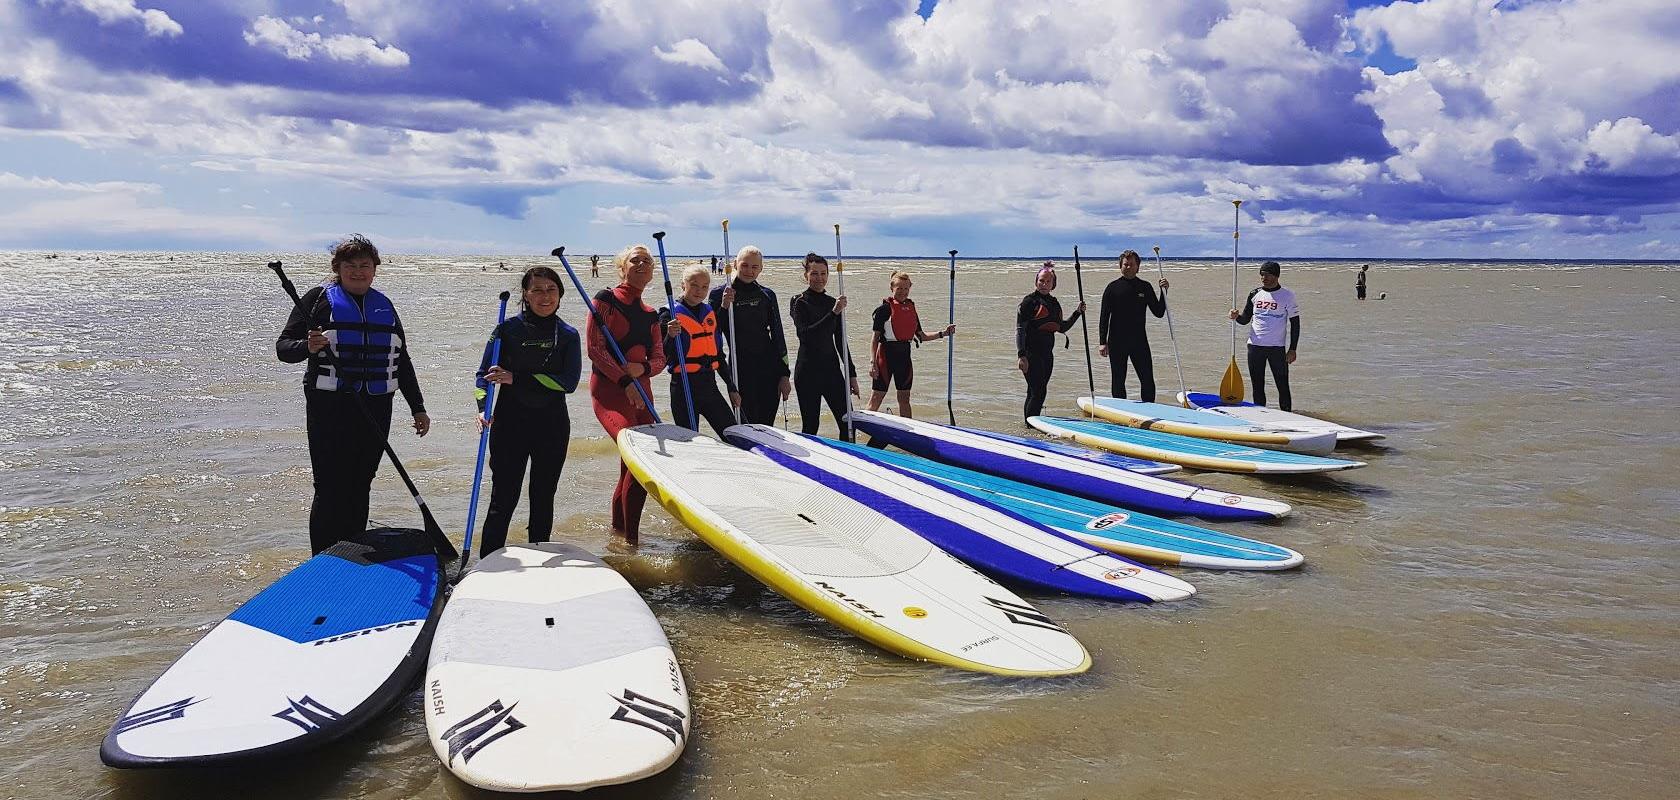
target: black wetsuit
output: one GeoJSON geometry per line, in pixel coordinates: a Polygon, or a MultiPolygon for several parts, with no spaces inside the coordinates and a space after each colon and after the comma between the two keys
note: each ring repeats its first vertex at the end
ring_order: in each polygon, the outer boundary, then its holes
{"type": "Polygon", "coordinates": [[[848,360],[844,378],[840,366],[841,353],[847,353],[840,324],[841,316],[832,313],[837,299],[825,293],[814,292],[808,289],[790,300],[790,315],[800,344],[793,371],[793,381],[800,409],[803,433],[814,434],[819,431],[821,408],[825,400],[843,438],[851,439],[844,417],[847,409],[846,394],[849,390],[849,380],[856,377],[855,364],[848,360]]]}
{"type": "Polygon", "coordinates": [[[733,283],[735,294],[732,308],[726,310],[722,304],[723,286],[713,289],[708,299],[718,314],[719,331],[728,342],[730,318],[734,317],[734,334],[739,340],[731,343],[728,355],[735,357],[739,384],[738,390],[742,396],[742,418],[745,423],[774,424],[780,402],[779,381],[790,375],[785,337],[778,304],[773,291],[756,282],[748,284],[736,278],[733,283]]]}
{"type": "Polygon", "coordinates": [[[1114,280],[1104,289],[1099,314],[1099,345],[1108,345],[1111,371],[1111,396],[1126,399],[1125,379],[1128,359],[1137,372],[1140,385],[1140,400],[1154,403],[1156,391],[1153,373],[1152,356],[1146,328],[1146,310],[1158,318],[1164,316],[1166,309],[1166,295],[1157,296],[1152,285],[1143,279],[1122,277],[1114,280]]]}
{"type": "Polygon", "coordinates": [[[1364,269],[1357,274],[1356,281],[1356,299],[1362,300],[1366,299],[1367,287],[1367,273],[1364,269]]]}
{"type": "MultiPolygon", "coordinates": [[[[276,342],[276,354],[283,363],[310,361],[303,378],[306,403],[306,426],[314,490],[309,519],[312,553],[318,553],[343,539],[366,529],[372,480],[376,474],[390,430],[393,396],[346,389],[331,391],[314,388],[314,380],[326,364],[324,356],[311,356],[308,350],[308,330],[326,326],[331,320],[331,305],[324,296],[325,287],[317,286],[304,294],[299,305],[294,308],[276,342]],[[358,395],[369,415],[357,408],[358,395]],[[374,429],[370,430],[368,415],[373,418],[374,429]]],[[[397,355],[397,386],[414,415],[425,413],[423,397],[406,346],[397,355]]],[[[395,322],[396,334],[406,340],[399,317],[395,322]]],[[[366,297],[351,296],[362,307],[366,297]]]]}
{"type": "MultiPolygon", "coordinates": [[[[699,369],[688,373],[688,383],[694,395],[694,417],[690,418],[690,411],[682,377],[679,373],[679,337],[685,346],[688,340],[686,336],[668,337],[663,342],[667,368],[671,372],[670,385],[671,421],[699,432],[698,420],[704,419],[722,440],[724,430],[736,422],[734,410],[717,381],[721,375],[725,390],[735,391],[730,379],[727,359],[720,342],[717,356],[698,363],[699,369]]],[[[668,307],[659,310],[659,322],[662,331],[671,319],[668,307]]],[[[706,304],[692,305],[679,298],[684,307],[697,314],[702,313],[706,304]]],[[[685,357],[680,364],[697,364],[695,359],[685,357]]]]}
{"type": "Polygon", "coordinates": [[[1081,310],[1064,320],[1059,302],[1052,294],[1035,291],[1025,296],[1018,307],[1016,326],[1017,357],[1027,359],[1026,383],[1027,390],[1023,411],[1023,419],[1039,415],[1043,408],[1053,367],[1053,350],[1056,333],[1065,333],[1083,315],[1081,310]]]}
{"type": "MultiPolygon", "coordinates": [[[[541,317],[526,311],[501,323],[494,335],[502,341],[498,364],[513,375],[513,383],[498,386],[489,443],[489,462],[492,475],[490,500],[479,549],[481,558],[503,547],[530,461],[528,541],[549,542],[553,521],[554,496],[567,455],[570,427],[567,397],[577,389],[582,359],[579,333],[556,315],[541,317]]],[[[487,385],[482,376],[491,364],[489,343],[480,364],[477,399],[482,412],[487,385]]]]}

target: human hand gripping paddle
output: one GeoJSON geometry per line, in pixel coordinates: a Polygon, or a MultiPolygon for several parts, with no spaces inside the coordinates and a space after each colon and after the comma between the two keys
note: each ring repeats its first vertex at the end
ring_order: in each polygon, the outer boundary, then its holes
{"type": "MultiPolygon", "coordinates": [[[[590,317],[600,329],[610,350],[621,366],[628,367],[628,362],[605,320],[600,316],[594,303],[575,272],[563,254],[565,249],[563,245],[552,250],[550,254],[559,259],[586,307],[590,317]]],[[[660,424],[662,421],[647,390],[638,379],[630,382],[636,389],[644,403],[645,408],[653,419],[655,424],[660,424]]]]}
{"type": "MultiPolygon", "coordinates": [[[[382,441],[383,449],[416,503],[422,518],[425,532],[432,544],[434,551],[442,561],[452,560],[460,556],[437,522],[391,445],[387,434],[382,441]]],[[[282,261],[271,261],[267,266],[275,272],[283,288],[293,301],[295,306],[309,317],[309,309],[303,308],[302,298],[283,270],[282,261]]],[[[378,431],[372,414],[368,409],[360,392],[350,392],[371,431],[378,431]]],[[[344,372],[330,345],[318,351],[337,374],[344,372]]]]}
{"type": "MultiPolygon", "coordinates": [[[[1088,322],[1085,315],[1081,313],[1082,336],[1084,343],[1084,352],[1087,365],[1088,385],[1089,391],[1093,404],[1088,412],[1094,420],[1095,400],[1096,396],[1094,388],[1094,371],[1089,347],[1088,322]]],[[[1076,275],[1076,285],[1081,307],[1085,304],[1082,282],[1082,267],[1077,244],[1073,249],[1076,275]]]]}
{"type": "MultiPolygon", "coordinates": [[[[1173,344],[1175,362],[1180,379],[1181,387],[1180,396],[1184,398],[1184,404],[1188,407],[1188,396],[1187,387],[1182,368],[1182,363],[1173,327],[1170,304],[1166,310],[1166,319],[1169,329],[1169,336],[1173,344]]],[[[1162,290],[1162,300],[1165,304],[1165,297],[1167,280],[1165,276],[1160,257],[1161,248],[1157,245],[1152,247],[1159,275],[1161,276],[1162,290]]]]}
{"type": "MultiPolygon", "coordinates": [[[[487,384],[484,411],[480,418],[481,426],[478,450],[462,549],[463,554],[455,578],[457,583],[462,579],[471,558],[471,550],[477,507],[479,499],[491,425],[493,418],[498,382],[487,379],[487,384]]],[[[504,290],[499,296],[500,302],[497,319],[497,325],[492,334],[489,368],[498,367],[501,347],[500,327],[504,321],[510,292],[504,290]]]]}
{"type": "MultiPolygon", "coordinates": [[[[1231,360],[1220,384],[1220,394],[1222,402],[1229,404],[1240,404],[1245,399],[1242,378],[1236,359],[1237,345],[1237,326],[1236,317],[1232,316],[1231,329],[1232,353],[1231,360]]],[[[1243,200],[1233,200],[1234,212],[1233,247],[1233,308],[1238,301],[1238,252],[1240,237],[1240,207],[1243,200]]]]}

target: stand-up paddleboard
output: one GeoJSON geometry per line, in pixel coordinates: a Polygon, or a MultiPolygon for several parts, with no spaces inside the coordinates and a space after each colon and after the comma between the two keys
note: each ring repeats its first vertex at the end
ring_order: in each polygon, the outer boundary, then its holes
{"type": "Polygon", "coordinates": [[[1385,438],[1384,434],[1355,428],[1301,414],[1254,404],[1246,401],[1238,404],[1225,404],[1217,394],[1198,392],[1179,392],[1177,396],[1180,403],[1187,407],[1225,415],[1258,425],[1273,427],[1288,427],[1308,431],[1328,432],[1334,434],[1338,443],[1376,440],[1385,438]]]}
{"type": "Polygon", "coordinates": [[[624,429],[618,436],[619,452],[628,468],[656,500],[718,552],[785,597],[867,641],[900,655],[965,669],[1002,675],[1044,676],[1080,673],[1090,668],[1090,656],[1076,639],[1024,600],[944,552],[876,510],[824,484],[781,467],[766,458],[674,425],[643,425],[624,429]]]}
{"type": "Polygon", "coordinates": [[[1143,475],[1096,460],[976,434],[964,429],[876,412],[853,410],[853,426],[875,440],[921,456],[1039,486],[1153,513],[1173,515],[1194,515],[1210,519],[1245,520],[1277,518],[1291,512],[1288,503],[1202,488],[1150,475],[1143,475]]]}
{"type": "Polygon", "coordinates": [[[1217,441],[1318,455],[1328,454],[1334,450],[1337,438],[1330,432],[1264,426],[1227,416],[1200,410],[1158,403],[1150,403],[1122,398],[1081,396],[1075,399],[1081,411],[1106,421],[1137,428],[1217,441]]]}
{"type": "Polygon", "coordinates": [[[1029,424],[1048,434],[1071,439],[1085,445],[1146,458],[1171,460],[1189,467],[1222,472],[1271,474],[1305,474],[1329,472],[1365,466],[1364,462],[1337,459],[1251,447],[1083,419],[1036,416],[1028,419],[1029,424]]]}
{"type": "Polygon", "coordinates": [[[1087,543],[1138,560],[1168,565],[1214,569],[1279,570],[1293,568],[1304,562],[1302,554],[1280,546],[1136,512],[1039,487],[898,452],[833,441],[832,445],[876,462],[971,495],[1087,543]]]}
{"type": "Polygon", "coordinates": [[[989,438],[1019,444],[1024,446],[1114,466],[1141,474],[1158,475],[1181,471],[1182,465],[1135,458],[1106,451],[1087,448],[1056,441],[1007,434],[975,428],[959,428],[965,431],[989,438]]]}
{"type": "Polygon", "coordinates": [[[967,494],[919,480],[906,480],[904,474],[830,445],[830,440],[786,432],[765,425],[736,425],[724,432],[731,442],[757,452],[788,469],[832,487],[877,510],[970,565],[997,578],[1022,582],[1042,589],[1123,601],[1167,601],[1188,598],[1196,591],[1189,583],[1123,560],[967,494]]]}
{"type": "Polygon", "coordinates": [[[647,604],[620,575],[587,551],[569,543],[544,543],[504,547],[481,560],[454,589],[432,645],[423,693],[427,732],[438,758],[460,779],[479,788],[512,792],[577,790],[632,781],[659,773],[678,759],[691,733],[692,719],[685,684],[669,641],[647,604]]]}
{"type": "Polygon", "coordinates": [[[374,718],[410,691],[422,672],[443,598],[442,566],[423,531],[410,529],[376,529],[357,534],[300,564],[221,621],[145,690],[107,735],[99,754],[106,765],[125,768],[213,765],[299,753],[337,739],[374,718]]]}

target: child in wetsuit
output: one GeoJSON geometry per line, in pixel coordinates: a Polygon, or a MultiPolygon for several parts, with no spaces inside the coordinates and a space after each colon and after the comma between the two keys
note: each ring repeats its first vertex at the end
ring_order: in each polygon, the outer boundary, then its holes
{"type": "Polygon", "coordinates": [[[936,334],[928,334],[922,330],[914,302],[909,299],[912,281],[908,273],[898,271],[893,273],[890,282],[891,293],[874,312],[872,319],[873,334],[871,367],[872,389],[869,410],[878,411],[890,385],[896,385],[899,416],[911,417],[910,394],[913,378],[910,350],[912,340],[917,343],[953,336],[956,326],[952,324],[936,334]]]}

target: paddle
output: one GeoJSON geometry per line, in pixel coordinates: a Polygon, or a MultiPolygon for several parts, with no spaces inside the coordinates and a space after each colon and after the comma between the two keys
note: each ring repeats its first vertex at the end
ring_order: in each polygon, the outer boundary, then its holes
{"type": "MultiPolygon", "coordinates": [[[[954,334],[949,337],[947,348],[947,406],[950,425],[955,425],[953,398],[954,376],[954,334]]],[[[954,249],[949,251],[950,260],[949,275],[948,324],[954,326],[954,299],[956,276],[956,267],[955,258],[958,252],[954,249]]]]}
{"type": "MultiPolygon", "coordinates": [[[[844,312],[837,316],[841,341],[841,352],[836,354],[842,357],[839,367],[842,379],[842,387],[846,403],[845,427],[842,433],[842,440],[850,442],[855,441],[855,433],[851,424],[851,417],[854,409],[850,387],[853,377],[850,372],[851,357],[849,351],[849,341],[846,336],[844,312]]],[[[844,298],[844,271],[839,224],[834,224],[836,247],[835,267],[838,283],[838,295],[844,298]]]]}
{"type": "MultiPolygon", "coordinates": [[[[442,530],[389,442],[388,432],[382,442],[384,451],[415,501],[422,517],[425,532],[440,560],[447,562],[460,556],[452,543],[442,530]]],[[[301,297],[292,283],[283,271],[282,262],[274,260],[267,265],[277,276],[283,288],[298,308],[308,316],[310,310],[304,308],[301,297]]],[[[377,431],[378,427],[360,392],[350,392],[357,406],[372,431],[377,431]]],[[[330,346],[318,351],[337,374],[343,374],[343,370],[330,346]]]]}
{"type": "MultiPolygon", "coordinates": [[[[1187,387],[1182,368],[1182,363],[1176,341],[1171,314],[1170,305],[1168,305],[1166,312],[1166,320],[1169,327],[1169,336],[1173,344],[1175,360],[1181,384],[1181,394],[1184,398],[1184,405],[1188,406],[1188,398],[1187,387]]],[[[1160,257],[1161,248],[1157,245],[1152,247],[1159,275],[1165,280],[1164,270],[1160,257]]],[[[1163,290],[1162,301],[1165,302],[1165,290],[1163,290]]]]}
{"type": "MultiPolygon", "coordinates": [[[[1242,378],[1236,359],[1237,339],[1237,321],[1232,318],[1231,325],[1232,354],[1230,363],[1221,380],[1220,387],[1221,401],[1228,404],[1239,404],[1243,401],[1244,393],[1242,378]]],[[[1233,233],[1233,308],[1237,302],[1238,289],[1238,247],[1240,239],[1240,206],[1243,200],[1233,200],[1235,219],[1233,233]]]]}
{"type": "MultiPolygon", "coordinates": [[[[719,309],[726,312],[730,370],[732,384],[739,392],[740,388],[734,318],[732,309],[719,309]]],[[[736,258],[730,248],[729,235],[729,220],[726,218],[721,221],[725,258],[726,289],[732,289],[736,258]]],[[[740,406],[731,406],[737,425],[742,421],[742,411],[740,406]]]]}
{"type": "MultiPolygon", "coordinates": [[[[1096,399],[1094,387],[1094,369],[1089,347],[1088,322],[1085,315],[1081,314],[1081,320],[1085,359],[1087,363],[1088,386],[1092,400],[1092,407],[1088,412],[1094,420],[1094,410],[1096,399]]],[[[1076,244],[1073,249],[1074,253],[1076,277],[1076,284],[1080,305],[1085,304],[1082,282],[1082,267],[1078,247],[1076,244]]]]}
{"type": "MultiPolygon", "coordinates": [[[[589,314],[601,331],[608,347],[621,366],[628,367],[628,362],[611,332],[610,328],[602,317],[598,314],[596,306],[582,284],[576,273],[563,254],[565,249],[562,245],[551,251],[551,255],[557,257],[577,290],[578,294],[585,304],[589,314]]],[[[651,396],[638,380],[631,380],[631,385],[635,386],[655,424],[660,424],[661,420],[654,406],[651,396]]]]}
{"type": "MultiPolygon", "coordinates": [[[[697,431],[699,426],[688,372],[686,368],[686,346],[683,335],[679,334],[676,348],[680,379],[684,392],[690,427],[697,431]]],[[[678,311],[669,274],[664,243],[665,231],[653,233],[657,246],[671,319],[675,320],[678,311]]]]}
{"type": "MultiPolygon", "coordinates": [[[[481,430],[469,507],[462,549],[463,554],[454,582],[459,582],[464,575],[471,556],[471,547],[482,480],[498,383],[488,380],[483,415],[484,426],[481,430]]],[[[510,293],[504,290],[499,296],[498,323],[492,334],[489,366],[498,366],[502,341],[498,331],[504,320],[510,293]]]]}

